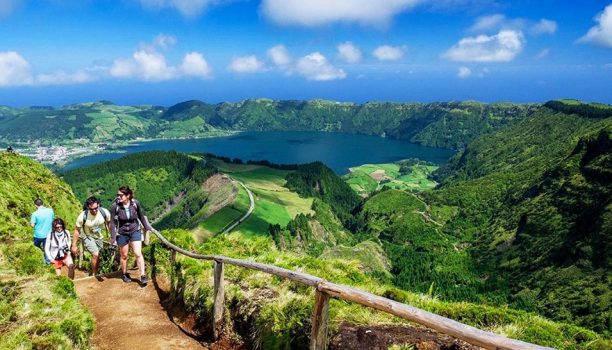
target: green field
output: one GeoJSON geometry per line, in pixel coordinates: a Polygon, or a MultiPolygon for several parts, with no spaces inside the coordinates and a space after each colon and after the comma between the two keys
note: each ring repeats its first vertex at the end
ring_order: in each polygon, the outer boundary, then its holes
{"type": "MultiPolygon", "coordinates": [[[[299,213],[312,214],[312,198],[302,198],[296,193],[282,186],[286,183],[285,177],[290,171],[280,170],[258,165],[249,165],[225,163],[219,160],[214,159],[209,161],[220,170],[235,179],[242,182],[252,191],[255,201],[255,208],[251,216],[234,230],[249,235],[267,234],[269,224],[278,224],[284,226],[299,213]]],[[[243,215],[249,209],[249,200],[248,195],[242,187],[236,184],[239,188],[239,192],[235,202],[231,207],[227,207],[211,216],[201,224],[200,228],[211,233],[218,233],[231,222],[243,215]]],[[[196,232],[196,239],[202,238],[202,232],[196,232]]]]}
{"type": "Polygon", "coordinates": [[[366,164],[356,167],[350,169],[351,172],[343,177],[353,190],[362,196],[367,196],[375,191],[384,188],[389,188],[413,191],[423,191],[432,189],[438,184],[429,178],[430,174],[436,170],[438,166],[418,162],[409,166],[403,166],[399,163],[371,164],[366,164]]]}

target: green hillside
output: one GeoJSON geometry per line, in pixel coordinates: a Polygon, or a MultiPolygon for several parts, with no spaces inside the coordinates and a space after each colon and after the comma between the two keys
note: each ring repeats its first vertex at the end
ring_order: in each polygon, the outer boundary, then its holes
{"type": "Polygon", "coordinates": [[[207,164],[200,158],[174,152],[153,151],[128,155],[120,159],[108,161],[87,167],[76,169],[63,174],[64,180],[70,184],[78,198],[82,201],[93,194],[100,198],[104,206],[109,208],[118,188],[123,185],[128,185],[134,190],[135,198],[139,200],[146,213],[152,221],[159,219],[157,226],[161,228],[174,227],[194,227],[201,218],[197,215],[207,200],[209,194],[204,191],[203,185],[207,178],[216,172],[216,168],[207,164]]]}
{"type": "Polygon", "coordinates": [[[509,302],[528,310],[535,310],[554,319],[576,323],[607,334],[611,332],[611,316],[610,242],[612,235],[610,198],[611,192],[611,144],[612,118],[590,118],[543,109],[531,118],[501,132],[482,137],[468,146],[465,151],[457,155],[440,174],[443,186],[432,194],[432,200],[459,208],[458,213],[445,228],[446,232],[470,241],[469,251],[481,270],[489,271],[482,276],[503,276],[509,287],[509,302]]]}
{"type": "Polygon", "coordinates": [[[200,101],[186,101],[167,108],[156,106],[119,106],[106,102],[76,104],[57,108],[25,108],[19,109],[4,107],[0,108],[0,143],[14,142],[70,145],[72,142],[86,140],[90,142],[105,143],[124,141],[132,141],[137,138],[170,138],[203,137],[238,131],[282,131],[299,130],[341,132],[383,136],[420,143],[424,145],[458,149],[462,148],[477,136],[497,130],[530,116],[540,105],[486,104],[474,102],[416,103],[395,103],[373,102],[359,104],[320,100],[302,101],[280,101],[265,99],[256,99],[233,103],[208,104],[200,101]]]}
{"type": "Polygon", "coordinates": [[[73,284],[65,277],[57,278],[53,269],[44,264],[41,251],[33,246],[31,229],[29,225],[30,214],[35,210],[33,202],[38,196],[43,200],[45,205],[54,209],[56,217],[60,217],[73,224],[80,207],[69,186],[60,180],[52,173],[41,165],[27,158],[3,152],[0,155],[0,215],[0,349],[48,349],[52,348],[89,349],[91,336],[93,332],[93,317],[77,300],[73,284]]]}

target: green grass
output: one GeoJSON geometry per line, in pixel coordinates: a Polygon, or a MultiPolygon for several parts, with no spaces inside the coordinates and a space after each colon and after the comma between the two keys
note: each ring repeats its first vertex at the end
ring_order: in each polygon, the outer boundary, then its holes
{"type": "MultiPolygon", "coordinates": [[[[282,186],[286,183],[285,176],[290,172],[257,165],[227,163],[214,159],[209,161],[221,171],[242,182],[252,191],[255,202],[255,209],[250,217],[233,230],[250,235],[267,235],[269,224],[278,224],[284,226],[299,213],[311,214],[312,198],[302,198],[296,193],[282,186]]],[[[238,185],[239,192],[232,209],[245,214],[249,207],[249,200],[248,195],[242,187],[238,185]]],[[[215,226],[227,217],[228,212],[224,212],[222,217],[217,218],[217,213],[207,220],[212,220],[215,226]]]]}
{"type": "MultiPolygon", "coordinates": [[[[269,236],[249,236],[240,231],[225,235],[214,236],[196,249],[202,253],[246,259],[312,274],[333,282],[345,284],[400,301],[459,321],[476,327],[537,344],[564,349],[599,349],[609,347],[612,343],[593,332],[582,328],[550,321],[531,313],[500,307],[486,306],[462,302],[443,302],[431,296],[403,291],[387,284],[365,273],[361,262],[334,258],[322,259],[285,251],[278,251],[269,236]]],[[[253,328],[248,340],[266,349],[296,348],[308,344],[309,334],[309,322],[314,300],[314,289],[263,273],[233,266],[225,266],[226,300],[232,316],[244,322],[251,322],[253,328]]],[[[212,314],[212,268],[211,263],[180,257],[175,268],[168,266],[162,268],[170,273],[173,287],[181,292],[187,308],[205,319],[212,314]]],[[[342,321],[363,325],[408,323],[400,319],[353,303],[332,299],[330,303],[330,336],[334,334],[342,321]]],[[[178,245],[195,248],[195,244],[188,233],[174,230],[166,235],[178,245]]],[[[166,251],[160,248],[155,250],[159,262],[167,262],[166,251]]]]}
{"type": "Polygon", "coordinates": [[[436,166],[417,163],[409,166],[409,171],[403,170],[404,173],[401,172],[402,168],[399,162],[397,163],[373,164],[365,164],[358,167],[351,168],[351,172],[343,177],[344,179],[354,191],[362,196],[367,196],[376,191],[384,188],[388,188],[413,191],[424,191],[433,189],[438,183],[428,178],[438,167],[436,166]]]}
{"type": "Polygon", "coordinates": [[[72,281],[64,277],[58,278],[51,267],[44,264],[42,252],[32,245],[29,221],[30,213],[35,209],[31,201],[40,196],[46,204],[54,209],[57,217],[65,218],[67,224],[72,226],[81,208],[69,187],[41,165],[24,157],[0,153],[0,159],[0,207],[4,208],[0,213],[0,349],[90,349],[90,336],[93,332],[93,317],[77,300],[72,281]]]}

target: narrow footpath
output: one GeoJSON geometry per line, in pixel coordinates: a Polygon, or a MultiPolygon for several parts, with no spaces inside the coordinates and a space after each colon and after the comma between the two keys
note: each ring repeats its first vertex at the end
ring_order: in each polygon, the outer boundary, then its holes
{"type": "MultiPolygon", "coordinates": [[[[93,339],[93,346],[97,349],[209,349],[182,331],[171,319],[161,303],[154,281],[150,281],[146,287],[140,287],[135,278],[132,283],[126,283],[122,281],[119,274],[99,278],[86,276],[83,272],[77,271],[75,278],[75,285],[77,293],[82,303],[91,311],[95,318],[95,329],[93,339]]],[[[132,277],[138,275],[137,271],[132,271],[132,277]]]]}

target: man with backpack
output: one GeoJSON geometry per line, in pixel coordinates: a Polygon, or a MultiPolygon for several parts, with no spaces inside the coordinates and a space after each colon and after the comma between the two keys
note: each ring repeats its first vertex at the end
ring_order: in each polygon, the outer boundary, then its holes
{"type": "Polygon", "coordinates": [[[102,233],[104,229],[108,235],[110,231],[109,224],[111,221],[111,214],[107,209],[100,207],[100,200],[93,196],[87,199],[85,203],[83,212],[81,212],[76,221],[75,230],[72,240],[72,247],[71,251],[75,256],[77,253],[77,241],[82,234],[83,243],[86,248],[92,255],[91,265],[92,267],[91,275],[97,275],[98,268],[100,257],[100,252],[103,247],[103,241],[104,237],[102,233]]]}

